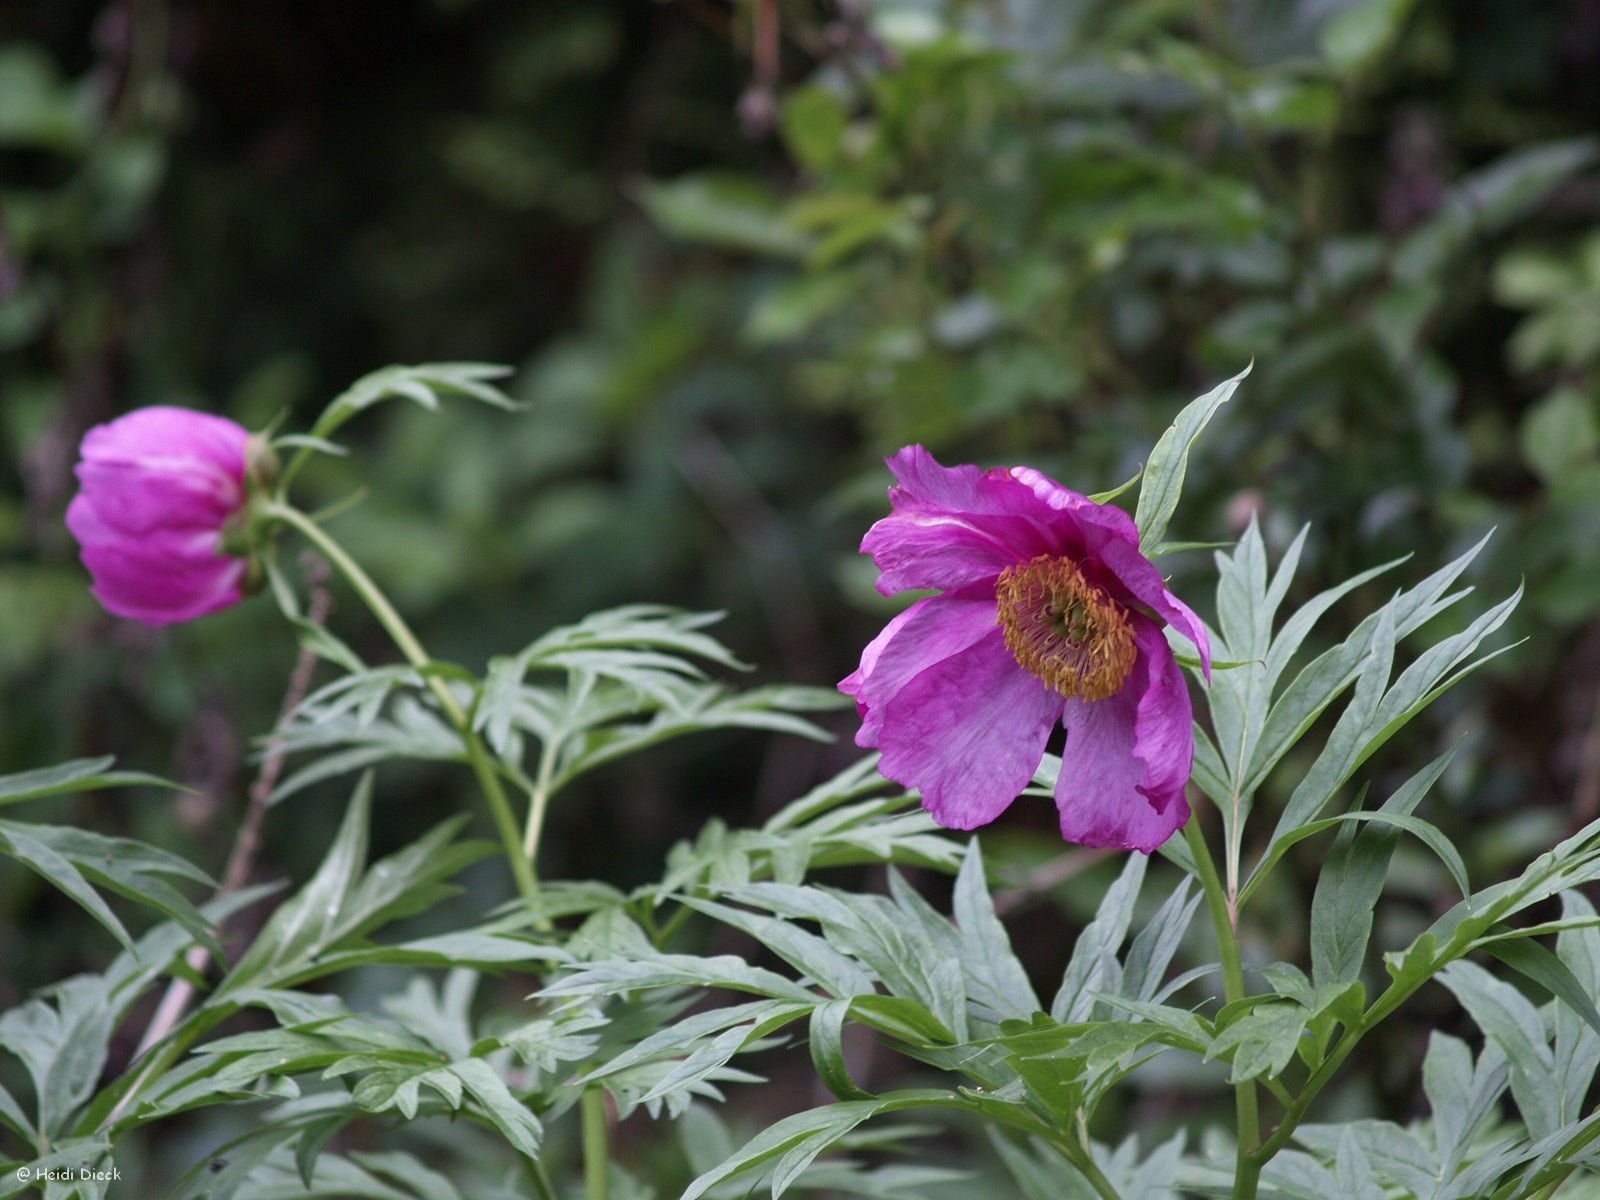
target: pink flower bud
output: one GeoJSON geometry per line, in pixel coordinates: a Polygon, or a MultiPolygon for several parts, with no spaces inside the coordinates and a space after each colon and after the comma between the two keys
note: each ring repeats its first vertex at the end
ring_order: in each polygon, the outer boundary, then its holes
{"type": "Polygon", "coordinates": [[[81,547],[81,559],[93,579],[92,591],[109,612],[155,626],[194,619],[241,600],[248,561],[223,550],[224,527],[245,507],[248,430],[225,418],[175,407],[157,406],[140,409],[86,432],[76,472],[81,487],[66,511],[66,523],[81,547]]]}

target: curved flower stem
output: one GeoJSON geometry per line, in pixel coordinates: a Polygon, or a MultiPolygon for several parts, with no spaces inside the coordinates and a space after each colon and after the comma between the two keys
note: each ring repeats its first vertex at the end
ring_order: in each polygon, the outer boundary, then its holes
{"type": "MultiPolygon", "coordinates": [[[[1185,837],[1196,864],[1214,929],[1224,981],[1225,1001],[1230,1002],[1243,998],[1245,991],[1241,958],[1233,911],[1209,849],[1196,819],[1192,818],[1184,826],[1185,837]]],[[[1234,1200],[1254,1200],[1263,1159],[1255,1156],[1260,1140],[1258,1097],[1255,1082],[1246,1080],[1235,1087],[1237,1138],[1236,1172],[1233,1193],[1234,1200]]]]}
{"type": "Polygon", "coordinates": [[[605,1092],[599,1086],[589,1086],[581,1095],[582,1142],[585,1186],[585,1200],[607,1200],[609,1153],[605,1092]]]}
{"type": "Polygon", "coordinates": [[[497,772],[485,746],[453,693],[432,669],[433,662],[407,624],[363,568],[317,523],[288,504],[276,502],[264,506],[264,515],[284,522],[302,534],[338,570],[388,633],[407,661],[418,670],[462,741],[470,765],[487,802],[521,895],[530,900],[538,895],[538,884],[529,859],[524,855],[517,825],[497,772]]]}

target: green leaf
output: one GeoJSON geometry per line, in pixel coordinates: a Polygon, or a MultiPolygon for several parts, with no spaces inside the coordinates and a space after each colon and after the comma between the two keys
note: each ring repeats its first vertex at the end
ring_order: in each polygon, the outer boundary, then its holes
{"type": "Polygon", "coordinates": [[[1324,56],[1340,73],[1355,74],[1368,70],[1382,56],[1398,36],[1400,29],[1415,6],[1415,0],[1356,0],[1356,2],[1338,11],[1322,30],[1321,43],[1324,56]]]}
{"type": "Polygon", "coordinates": [[[1387,1193],[1378,1183],[1365,1149],[1358,1140],[1354,1128],[1347,1125],[1343,1130],[1338,1144],[1335,1161],[1335,1175],[1340,1189],[1339,1194],[1345,1200],[1387,1200],[1387,1193]]]}
{"type": "Polygon", "coordinates": [[[1251,368],[1247,366],[1244,370],[1186,406],[1153,448],[1144,472],[1135,518],[1140,534],[1140,549],[1145,553],[1162,542],[1180,496],[1190,451],[1196,439],[1221,406],[1230,399],[1251,368]]]}
{"type": "Polygon", "coordinates": [[[770,191],[742,177],[709,173],[683,176],[668,182],[644,183],[637,197],[644,208],[666,233],[682,240],[707,243],[775,258],[800,259],[810,251],[814,239],[794,226],[784,214],[777,198],[770,191]]]}
{"type": "MultiPolygon", "coordinates": [[[[1488,534],[1474,546],[1412,588],[1400,593],[1383,609],[1366,617],[1343,642],[1320,655],[1303,669],[1273,703],[1245,776],[1244,794],[1252,794],[1283,755],[1340,694],[1361,675],[1371,655],[1374,639],[1386,612],[1393,626],[1395,639],[1403,638],[1457,602],[1470,588],[1452,593],[1448,590],[1487,543],[1488,534]]],[[[1268,657],[1269,675],[1286,667],[1293,651],[1280,656],[1276,642],[1268,657]]],[[[1281,643],[1294,627],[1302,639],[1311,623],[1301,625],[1299,612],[1285,626],[1281,643]]],[[[1311,609],[1324,599],[1319,597],[1305,608],[1311,609]]],[[[1388,564],[1366,574],[1373,575],[1393,564],[1388,564]]]]}
{"type": "Polygon", "coordinates": [[[1447,964],[1438,974],[1438,980],[1454,994],[1486,1035],[1503,1051],[1510,1065],[1512,1093],[1531,1136],[1537,1141],[1555,1132],[1560,1125],[1556,1098],[1551,1084],[1554,1074],[1554,1061],[1545,1036],[1544,1024],[1534,1006],[1514,986],[1497,979],[1475,964],[1464,960],[1447,964]]]}
{"type": "Polygon", "coordinates": [[[383,401],[395,398],[408,399],[430,411],[437,411],[441,397],[452,396],[468,397],[504,410],[515,411],[521,406],[488,381],[509,376],[510,368],[499,364],[464,362],[442,362],[409,366],[397,365],[385,367],[362,376],[332,401],[315,426],[324,435],[354,415],[383,401]]]}
{"type": "MultiPolygon", "coordinates": [[[[1600,1063],[1600,1039],[1577,1016],[1574,1008],[1570,1005],[1557,1007],[1553,1050],[1561,1096],[1560,1114],[1563,1121],[1570,1123],[1582,1114],[1586,1097],[1600,1063]]],[[[1576,978],[1583,995],[1591,998],[1600,994],[1600,930],[1590,924],[1562,930],[1557,937],[1556,952],[1560,960],[1576,978]]],[[[1563,918],[1569,921],[1593,922],[1597,919],[1594,907],[1579,891],[1562,892],[1563,918]]]]}
{"type": "Polygon", "coordinates": [[[335,839],[314,876],[300,892],[276,910],[243,957],[235,965],[219,989],[225,991],[253,985],[273,968],[297,963],[324,947],[329,941],[350,895],[354,891],[366,862],[372,781],[370,774],[363,777],[354,792],[335,839]]]}
{"type": "Polygon", "coordinates": [[[366,669],[365,664],[346,644],[323,625],[310,620],[303,614],[292,585],[284,573],[273,548],[262,556],[267,582],[279,610],[295,629],[300,647],[339,666],[352,675],[361,675],[366,669]]]}
{"type": "Polygon", "coordinates": [[[1396,280],[1406,283],[1432,282],[1455,256],[1537,204],[1564,180],[1593,163],[1600,154],[1600,142],[1590,136],[1518,146],[1487,165],[1477,169],[1447,192],[1444,201],[1435,214],[1408,235],[1391,260],[1396,280]]]}
{"type": "Polygon", "coordinates": [[[71,1129],[74,1115],[91,1095],[107,1061],[117,1011],[109,1004],[107,981],[97,976],[74,976],[55,986],[51,994],[36,997],[0,1015],[0,1044],[21,1060],[33,1083],[37,1112],[35,1124],[41,1143],[56,1143],[71,1129]]]}
{"type": "Polygon", "coordinates": [[[1246,1013],[1219,1031],[1206,1054],[1207,1059],[1223,1058],[1231,1062],[1229,1083],[1238,1084],[1264,1075],[1270,1078],[1279,1077],[1294,1056],[1312,1012],[1298,1002],[1268,1000],[1257,1004],[1246,1013]]]}
{"type": "Polygon", "coordinates": [[[851,1009],[851,1000],[832,1000],[813,1009],[809,1029],[809,1045],[812,1062],[822,1082],[837,1099],[847,1101],[872,1099],[872,1095],[855,1084],[845,1062],[842,1044],[842,1029],[851,1009]]]}
{"type": "Polygon", "coordinates": [[[786,921],[691,897],[682,897],[680,902],[755,938],[793,967],[814,981],[832,996],[845,998],[874,991],[874,981],[866,971],[823,939],[786,921]]]}
{"type": "Polygon", "coordinates": [[[1121,874],[1104,896],[1096,916],[1078,938],[1051,1008],[1051,1017],[1062,1023],[1085,1019],[1093,1012],[1096,991],[1116,992],[1121,969],[1114,955],[1127,933],[1144,877],[1148,859],[1136,853],[1128,856],[1121,874]]]}
{"type": "Polygon", "coordinates": [[[1393,659],[1396,634],[1392,607],[1386,606],[1380,613],[1368,653],[1359,667],[1354,695],[1342,713],[1323,748],[1287,801],[1270,841],[1274,841],[1314,819],[1358,766],[1386,690],[1393,659]]]}
{"type": "Polygon", "coordinates": [[[1183,939],[1203,898],[1199,891],[1191,895],[1193,878],[1185,877],[1133,940],[1125,958],[1122,983],[1122,996],[1142,1001],[1153,1001],[1159,992],[1167,970],[1183,939]]]}
{"type": "Polygon", "coordinates": [[[542,1130],[540,1122],[528,1108],[511,1094],[503,1080],[483,1060],[473,1058],[454,1063],[448,1068],[506,1138],[519,1152],[531,1158],[537,1158],[542,1130]]]}
{"type": "Polygon", "coordinates": [[[783,1160],[772,1182],[772,1195],[776,1200],[799,1173],[819,1155],[867,1119],[882,1113],[918,1107],[963,1107],[960,1101],[948,1092],[908,1090],[884,1095],[871,1100],[842,1102],[791,1115],[768,1127],[718,1166],[701,1174],[684,1192],[679,1200],[697,1200],[718,1184],[775,1159],[783,1160]]]}
{"type": "MultiPolygon", "coordinates": [[[[1109,490],[1088,495],[1089,499],[1096,504],[1106,504],[1113,501],[1132,488],[1134,484],[1138,483],[1144,475],[1144,469],[1142,465],[1134,474],[1121,484],[1109,490]]],[[[1185,548],[1175,546],[1170,549],[1185,548]]]]}
{"type": "Polygon", "coordinates": [[[967,853],[956,882],[953,899],[954,917],[960,935],[968,998],[986,1011],[984,1015],[993,1021],[1026,1016],[1041,1007],[1023,967],[1012,952],[1007,932],[997,917],[985,877],[979,841],[975,837],[969,842],[967,853]]]}
{"type": "Polygon", "coordinates": [[[1482,1124],[1506,1087],[1506,1061],[1502,1052],[1491,1043],[1476,1064],[1466,1043],[1452,1036],[1434,1030],[1431,1034],[1423,1065],[1423,1085],[1431,1106],[1437,1157],[1440,1164],[1439,1179],[1453,1176],[1482,1124]]]}
{"type": "Polygon", "coordinates": [[[1527,938],[1500,938],[1481,944],[1484,951],[1544,988],[1579,1016],[1593,1030],[1600,1034],[1600,1013],[1582,984],[1562,960],[1539,943],[1527,938]]]}
{"type": "Polygon", "coordinates": [[[127,949],[131,950],[133,943],[127,931],[105,902],[73,864],[31,834],[27,826],[11,822],[0,822],[0,851],[12,856],[81,905],[127,949]]]}
{"type": "Polygon", "coordinates": [[[1523,417],[1520,429],[1520,444],[1524,461],[1548,485],[1554,485],[1581,463],[1592,458],[1600,447],[1600,432],[1593,399],[1580,390],[1559,387],[1540,400],[1523,417]]]}
{"type": "Polygon", "coordinates": [[[0,806],[61,794],[81,792],[115,787],[147,785],[178,791],[184,790],[181,786],[152,775],[136,772],[119,772],[107,770],[115,763],[111,756],[72,760],[53,766],[0,777],[0,806]]]}
{"type": "MultiPolygon", "coordinates": [[[[1351,821],[1340,832],[1319,875],[1312,903],[1310,935],[1314,978],[1319,985],[1359,979],[1372,927],[1374,909],[1380,896],[1397,838],[1392,826],[1363,827],[1351,821]]],[[[1381,812],[1401,816],[1410,814],[1445,770],[1455,753],[1454,747],[1415,774],[1384,803],[1381,812]]],[[[1251,879],[1263,878],[1270,863],[1264,862],[1251,879]]],[[[1270,860],[1283,852],[1275,845],[1270,860]]]]}

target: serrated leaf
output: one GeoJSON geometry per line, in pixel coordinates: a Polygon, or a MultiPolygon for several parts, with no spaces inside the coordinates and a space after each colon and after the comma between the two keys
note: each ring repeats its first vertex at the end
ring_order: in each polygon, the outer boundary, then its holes
{"type": "Polygon", "coordinates": [[[1500,1049],[1509,1061],[1511,1089],[1532,1137],[1539,1140],[1560,1127],[1556,1101],[1550,1082],[1554,1074],[1554,1063],[1546,1038],[1544,1024],[1535,1008],[1515,987],[1495,978],[1474,963],[1456,960],[1439,971],[1437,979],[1455,995],[1483,1031],[1500,1049]]]}
{"type": "Polygon", "coordinates": [[[1238,1084],[1265,1075],[1270,1078],[1279,1077],[1294,1056],[1312,1013],[1305,1006],[1293,1001],[1268,1001],[1256,1005],[1247,1013],[1218,1031],[1206,1054],[1207,1059],[1224,1058],[1232,1063],[1228,1082],[1238,1084]]]}

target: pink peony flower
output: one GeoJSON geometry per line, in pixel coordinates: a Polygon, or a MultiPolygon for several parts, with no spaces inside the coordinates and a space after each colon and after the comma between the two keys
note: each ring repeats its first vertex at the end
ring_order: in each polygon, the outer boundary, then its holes
{"type": "Polygon", "coordinates": [[[86,432],[76,470],[81,487],[66,511],[66,523],[81,547],[81,559],[93,578],[92,591],[109,612],[154,626],[189,620],[234,604],[242,598],[248,561],[223,550],[224,527],[245,505],[248,431],[221,417],[174,407],[159,406],[140,409],[86,432]]]}
{"type": "Polygon", "coordinates": [[[923,447],[914,444],[887,460],[899,483],[889,489],[892,512],[869,529],[861,545],[880,568],[879,592],[938,588],[894,618],[863,652],[860,667],[838,685],[855,699],[863,723],[855,741],[880,750],[883,775],[921,791],[923,805],[943,825],[967,830],[994,820],[1031,781],[1058,721],[1067,734],[1055,795],[1063,838],[1089,846],[1153,851],[1184,823],[1190,812],[1184,793],[1193,758],[1191,703],[1182,673],[1162,631],[1169,624],[1195,644],[1209,679],[1209,642],[1198,618],[1168,591],[1158,570],[1141,554],[1134,520],[1119,508],[1095,503],[1030,468],[941,467],[923,447]]]}

